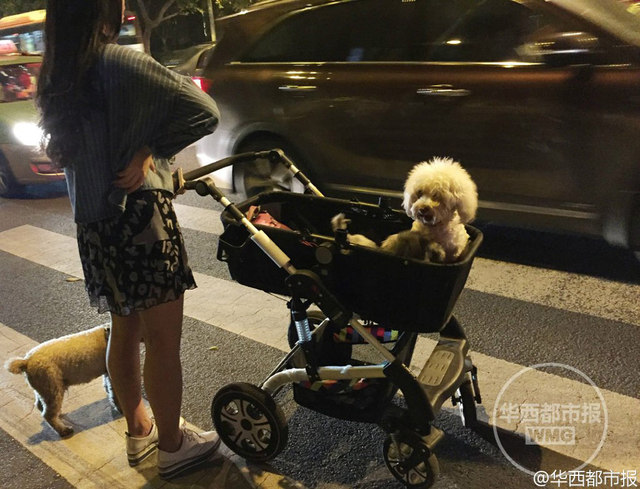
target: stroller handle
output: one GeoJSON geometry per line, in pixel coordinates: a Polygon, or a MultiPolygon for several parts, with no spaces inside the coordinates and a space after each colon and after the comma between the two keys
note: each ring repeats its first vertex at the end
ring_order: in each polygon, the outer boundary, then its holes
{"type": "Polygon", "coordinates": [[[217,201],[233,216],[235,220],[246,228],[252,239],[279,267],[284,269],[290,274],[297,273],[288,256],[273,242],[265,232],[256,228],[239,208],[224,195],[218,188],[211,177],[205,177],[198,180],[189,180],[184,182],[184,188],[196,190],[199,195],[204,196],[210,195],[217,201]]]}
{"type": "Polygon", "coordinates": [[[296,273],[296,269],[291,263],[290,259],[270,238],[265,232],[255,227],[238,207],[227,198],[224,194],[215,184],[212,178],[205,175],[234,164],[265,158],[274,163],[283,163],[304,186],[318,196],[323,196],[319,191],[310,181],[293,163],[280,148],[266,151],[241,153],[209,164],[183,174],[181,183],[178,176],[174,174],[174,187],[178,188],[181,184],[186,189],[192,189],[202,196],[210,195],[217,201],[232,215],[235,220],[246,228],[254,242],[281,268],[291,275],[296,273]]]}
{"type": "MultiPolygon", "coordinates": [[[[200,168],[195,169],[183,174],[184,180],[188,182],[200,178],[213,172],[232,165],[260,159],[267,159],[273,163],[281,163],[292,173],[294,177],[304,185],[304,187],[317,196],[323,197],[323,195],[304,173],[302,173],[288,157],[282,149],[276,148],[271,150],[240,153],[208,164],[200,168]]],[[[174,186],[177,187],[177,181],[174,181],[174,186]]]]}
{"type": "Polygon", "coordinates": [[[262,151],[260,152],[249,152],[236,154],[208,164],[188,172],[184,173],[184,179],[187,181],[194,180],[213,172],[240,162],[250,161],[261,158],[269,158],[270,151],[262,151]]]}

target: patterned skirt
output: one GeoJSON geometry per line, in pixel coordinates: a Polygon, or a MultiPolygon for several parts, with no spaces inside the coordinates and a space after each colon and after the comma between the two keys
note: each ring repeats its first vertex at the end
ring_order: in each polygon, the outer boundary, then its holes
{"type": "Polygon", "coordinates": [[[185,290],[195,288],[196,284],[189,265],[182,235],[180,231],[169,193],[155,190],[146,190],[133,193],[128,196],[125,211],[119,216],[92,223],[77,225],[78,246],[85,279],[85,286],[92,306],[97,307],[100,314],[107,311],[123,316],[177,299],[185,290]]]}

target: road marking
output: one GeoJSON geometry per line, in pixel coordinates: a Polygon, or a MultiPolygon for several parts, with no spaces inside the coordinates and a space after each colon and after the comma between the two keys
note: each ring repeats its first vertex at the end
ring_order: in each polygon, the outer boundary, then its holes
{"type": "Polygon", "coordinates": [[[76,239],[43,229],[28,225],[24,225],[6,230],[0,233],[0,250],[10,253],[33,262],[75,277],[84,278],[78,252],[76,239]]]}
{"type": "Polygon", "coordinates": [[[640,285],[622,283],[599,278],[480,258],[476,258],[466,285],[469,289],[588,315],[640,326],[640,303],[637,299],[640,295],[640,285]]]}
{"type": "MultiPolygon", "coordinates": [[[[286,327],[288,320],[288,311],[280,299],[260,291],[245,287],[237,283],[197,273],[198,289],[187,293],[185,303],[185,314],[194,318],[287,352],[286,327]]],[[[609,430],[606,442],[599,456],[591,463],[604,469],[619,471],[640,468],[640,417],[629,413],[640,413],[640,400],[602,389],[609,414],[609,430]]],[[[75,239],[32,226],[26,225],[0,232],[0,250],[10,253],[67,274],[79,276],[79,259],[77,255],[68,251],[77,249],[75,239]],[[29,243],[48,244],[44,247],[39,245],[37,254],[29,243]],[[61,253],[70,261],[66,263],[60,260],[61,253]]],[[[511,377],[522,370],[523,366],[477,353],[471,353],[480,372],[481,386],[485,409],[490,416],[499,392],[511,377]]],[[[553,394],[565,392],[586,393],[591,388],[581,382],[540,372],[534,372],[529,386],[522,386],[520,391],[513,393],[514,399],[530,399],[533,392],[541,400],[539,387],[543,386],[550,396],[544,397],[545,402],[553,400],[553,394]]],[[[435,341],[420,337],[412,362],[412,368],[421,368],[435,345],[435,341]]],[[[557,452],[581,459],[571,446],[559,446],[557,452]]],[[[490,421],[500,426],[508,427],[499,419],[490,421]]],[[[564,399],[555,399],[554,403],[561,403],[564,399]]]]}
{"type": "Polygon", "coordinates": [[[175,202],[173,204],[180,226],[187,229],[193,229],[218,235],[223,232],[222,222],[220,220],[220,212],[213,210],[181,204],[175,202]]]}
{"type": "MultiPolygon", "coordinates": [[[[491,294],[590,315],[640,326],[640,303],[637,299],[640,295],[640,284],[628,284],[592,277],[481,258],[476,258],[466,285],[468,289],[491,294]]],[[[219,211],[178,204],[175,209],[182,227],[220,234],[223,230],[219,211]]]]}

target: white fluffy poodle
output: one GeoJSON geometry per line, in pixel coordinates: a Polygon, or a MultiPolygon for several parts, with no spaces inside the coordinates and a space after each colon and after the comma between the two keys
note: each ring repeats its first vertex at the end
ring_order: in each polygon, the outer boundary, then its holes
{"type": "MultiPolygon", "coordinates": [[[[450,158],[433,157],[430,161],[417,164],[410,172],[405,183],[403,206],[407,214],[414,222],[411,229],[390,236],[381,243],[380,249],[402,256],[426,260],[431,262],[450,263],[459,260],[467,246],[469,238],[464,225],[474,220],[477,209],[477,188],[470,176],[459,163],[450,158]]],[[[348,234],[349,243],[365,246],[377,247],[376,243],[362,235],[354,235],[348,234]]],[[[332,218],[332,229],[346,229],[348,221],[343,213],[332,218]]]]}
{"type": "Polygon", "coordinates": [[[17,374],[24,373],[27,381],[34,391],[36,406],[47,422],[62,438],[73,434],[73,428],[65,423],[60,416],[64,394],[70,385],[76,385],[89,382],[102,375],[104,387],[113,407],[119,411],[119,407],[108,376],[106,366],[106,352],[110,325],[101,325],[88,330],[47,341],[33,348],[22,358],[11,358],[5,363],[5,368],[12,373],[17,374]]]}

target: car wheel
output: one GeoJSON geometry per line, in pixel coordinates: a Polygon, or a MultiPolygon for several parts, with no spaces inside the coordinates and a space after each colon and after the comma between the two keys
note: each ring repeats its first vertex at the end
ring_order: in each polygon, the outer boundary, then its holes
{"type": "Polygon", "coordinates": [[[21,186],[19,185],[9,167],[4,162],[0,161],[0,197],[9,197],[13,196],[20,190],[21,186]]]}
{"type": "MultiPolygon", "coordinates": [[[[258,160],[242,163],[234,166],[233,173],[233,180],[235,191],[250,197],[266,191],[287,191],[299,193],[304,193],[304,187],[291,173],[285,166],[278,162],[274,163],[266,159],[256,159],[258,160]]],[[[304,171],[300,159],[295,151],[290,146],[280,139],[276,138],[261,138],[252,140],[240,146],[237,153],[269,150],[279,148],[291,159],[298,168],[304,171]]]]}

